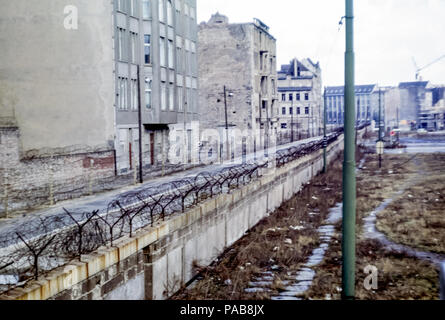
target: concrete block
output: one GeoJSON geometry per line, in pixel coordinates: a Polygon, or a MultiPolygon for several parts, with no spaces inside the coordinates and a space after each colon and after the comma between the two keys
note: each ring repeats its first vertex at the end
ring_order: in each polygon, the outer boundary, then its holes
{"type": "MultiPolygon", "coordinates": [[[[132,238],[131,239],[127,238],[119,247],[118,250],[112,251],[111,249],[107,254],[107,258],[106,262],[107,262],[112,263],[109,265],[115,264],[120,261],[122,261],[127,258],[136,253],[138,249],[137,243],[136,239],[132,238]]],[[[108,263],[106,263],[106,266],[109,266],[108,263]]]]}
{"type": "Polygon", "coordinates": [[[200,204],[202,216],[204,216],[210,213],[211,213],[216,210],[216,200],[214,199],[210,199],[204,202],[205,203],[200,204]]]}
{"type": "Polygon", "coordinates": [[[105,256],[100,254],[94,253],[92,254],[83,256],[86,258],[83,261],[87,263],[88,276],[91,276],[99,272],[104,269],[105,269],[105,256]]]}
{"type": "Polygon", "coordinates": [[[124,284],[113,290],[104,297],[104,300],[145,300],[145,282],[144,273],[138,275],[124,284]]]}
{"type": "Polygon", "coordinates": [[[156,230],[155,230],[152,228],[150,228],[150,230],[140,235],[137,235],[136,239],[137,245],[137,251],[142,250],[146,247],[153,243],[158,239],[156,230]]]}
{"type": "MultiPolygon", "coordinates": [[[[167,280],[168,280],[167,275],[167,256],[163,256],[156,261],[152,263],[153,277],[151,280],[152,282],[152,300],[163,300],[166,298],[167,280]]],[[[146,279],[146,281],[150,281],[150,279],[146,279]]]]}
{"type": "Polygon", "coordinates": [[[186,282],[192,279],[195,274],[194,275],[193,265],[196,260],[197,262],[197,238],[195,237],[187,241],[184,245],[184,262],[183,260],[184,265],[183,268],[184,282],[186,282]]]}
{"type": "Polygon", "coordinates": [[[167,254],[167,274],[168,292],[168,296],[172,295],[180,288],[183,283],[183,276],[182,278],[183,270],[183,261],[182,246],[172,250],[167,254]]]}

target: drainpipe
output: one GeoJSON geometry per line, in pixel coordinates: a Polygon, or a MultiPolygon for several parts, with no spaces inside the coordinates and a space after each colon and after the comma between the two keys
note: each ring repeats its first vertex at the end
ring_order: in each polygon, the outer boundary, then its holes
{"type": "Polygon", "coordinates": [[[353,11],[353,0],[345,0],[346,14],[346,41],[345,64],[345,129],[343,175],[343,207],[342,250],[342,298],[346,300],[353,300],[355,297],[355,251],[356,203],[356,179],[355,172],[356,168],[355,151],[355,94],[354,90],[355,74],[354,40],[353,11]]]}
{"type": "MultiPolygon", "coordinates": [[[[138,64],[137,69],[138,93],[138,117],[139,137],[139,169],[139,183],[143,184],[143,168],[142,149],[142,111],[141,92],[140,81],[141,83],[140,74],[140,67],[138,64]]],[[[135,171],[136,173],[136,169],[135,167],[135,171]]]]}

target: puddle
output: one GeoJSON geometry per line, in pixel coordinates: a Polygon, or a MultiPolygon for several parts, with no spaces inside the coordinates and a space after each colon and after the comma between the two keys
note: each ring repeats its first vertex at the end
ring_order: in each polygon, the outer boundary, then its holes
{"type": "MultiPolygon", "coordinates": [[[[416,258],[429,261],[435,264],[439,264],[445,260],[445,256],[443,255],[418,250],[411,247],[396,243],[388,239],[384,234],[377,230],[376,225],[377,216],[379,213],[387,208],[389,204],[393,202],[395,197],[385,200],[380,206],[370,213],[368,217],[364,218],[364,237],[370,239],[375,239],[381,242],[385,247],[387,249],[394,252],[403,253],[416,258]]],[[[396,193],[395,196],[402,194],[405,191],[403,190],[396,193]]]]}

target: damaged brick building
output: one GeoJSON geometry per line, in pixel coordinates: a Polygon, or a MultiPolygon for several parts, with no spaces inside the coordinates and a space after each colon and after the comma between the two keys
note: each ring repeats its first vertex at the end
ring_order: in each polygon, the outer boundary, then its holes
{"type": "MultiPolygon", "coordinates": [[[[244,152],[252,152],[261,150],[272,143],[273,137],[277,132],[277,84],[276,61],[276,39],[269,33],[269,27],[258,19],[251,23],[229,23],[227,16],[215,13],[207,23],[200,23],[198,32],[199,46],[198,52],[200,87],[199,100],[201,129],[214,129],[217,137],[203,142],[213,146],[212,151],[220,157],[227,158],[226,145],[230,151],[230,157],[240,150],[244,152]],[[225,129],[227,116],[228,133],[225,129]],[[227,139],[229,135],[229,143],[224,143],[227,139]],[[218,147],[217,140],[221,143],[218,147]]],[[[201,137],[206,140],[206,134],[201,137]]]]}

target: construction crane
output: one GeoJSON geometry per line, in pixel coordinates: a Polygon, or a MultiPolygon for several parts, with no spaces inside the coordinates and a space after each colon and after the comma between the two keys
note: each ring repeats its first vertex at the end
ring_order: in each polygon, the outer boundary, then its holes
{"type": "Polygon", "coordinates": [[[412,57],[413,62],[416,69],[416,75],[415,77],[417,82],[419,79],[420,71],[424,70],[425,69],[438,62],[444,58],[445,58],[445,54],[440,57],[436,59],[430,63],[424,66],[419,68],[416,62],[414,57],[412,57]]]}

